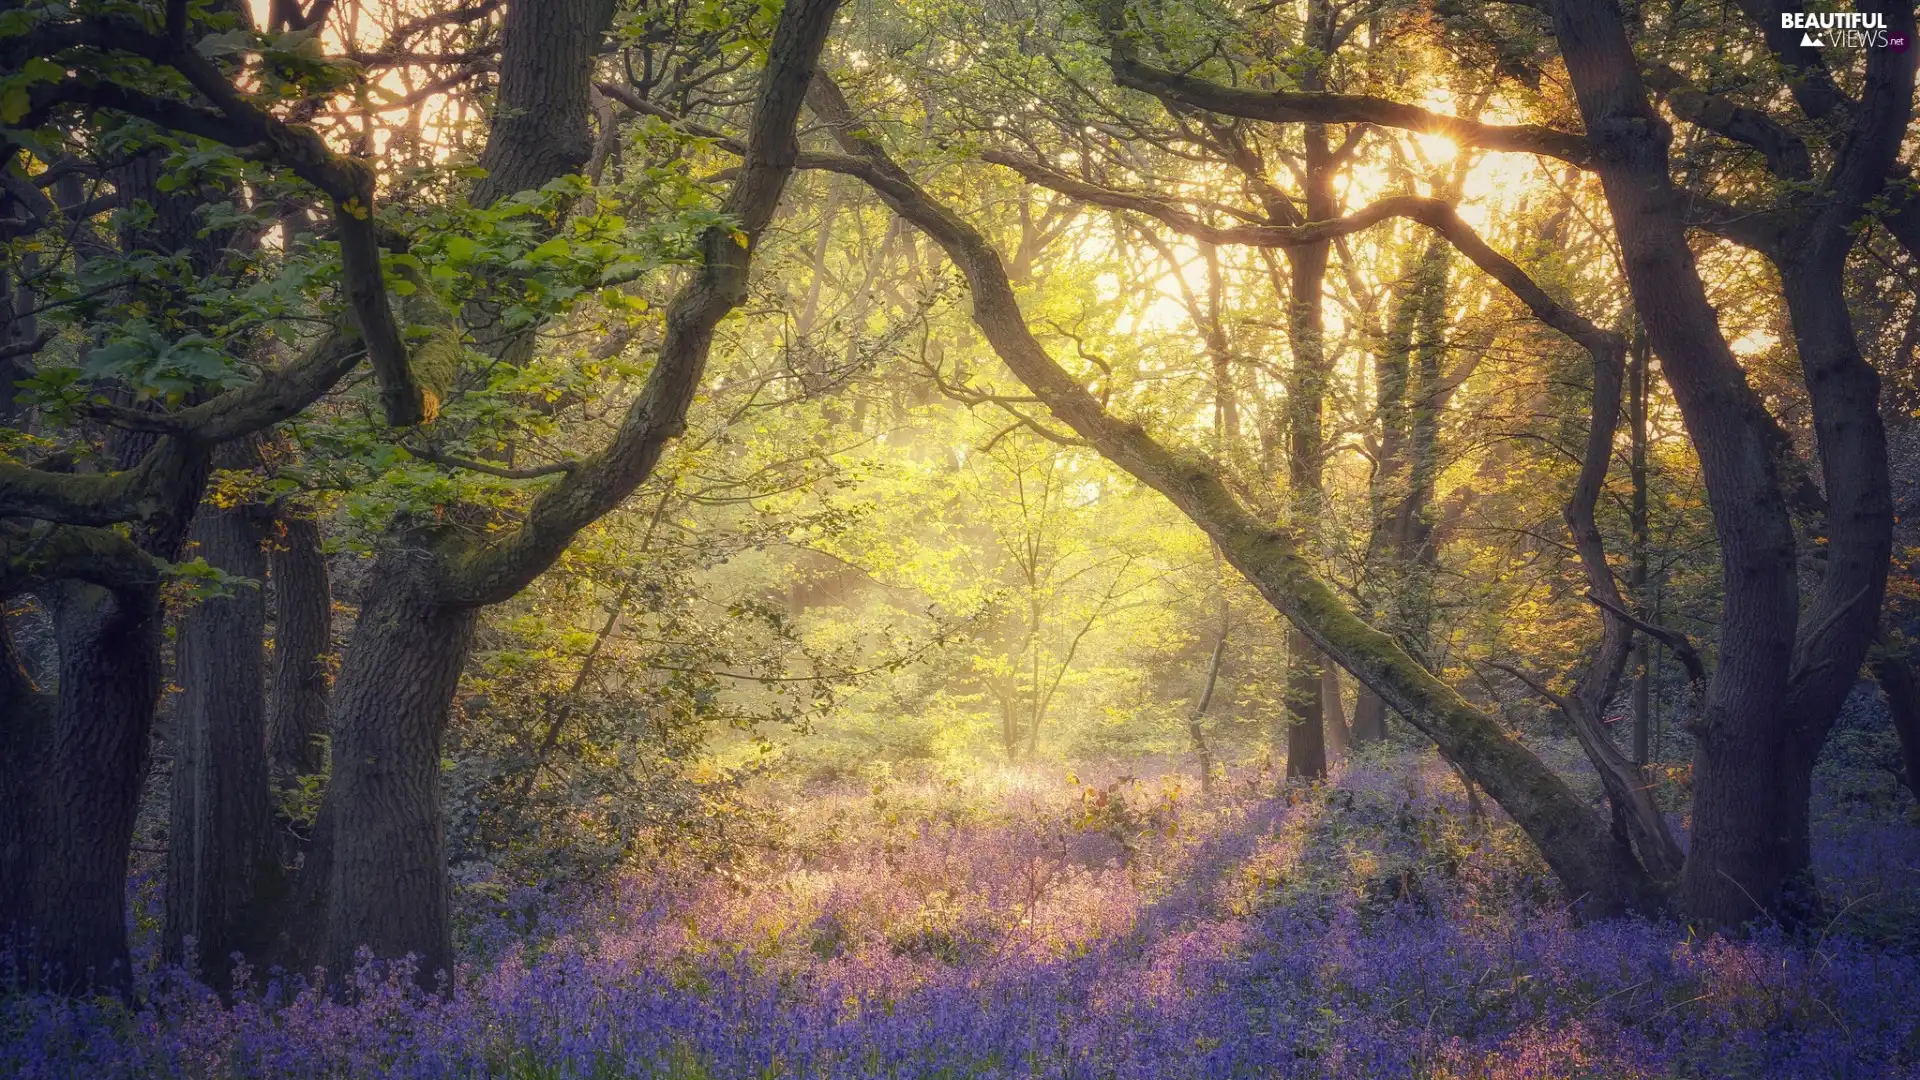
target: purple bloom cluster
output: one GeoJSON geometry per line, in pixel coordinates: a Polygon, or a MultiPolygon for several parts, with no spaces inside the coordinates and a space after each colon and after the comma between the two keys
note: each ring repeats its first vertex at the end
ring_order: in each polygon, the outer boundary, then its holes
{"type": "MultiPolygon", "coordinates": [[[[228,1007],[178,975],[153,974],[139,1006],[14,992],[0,999],[0,1077],[984,1078],[1361,1077],[1920,1077],[1920,954],[1883,922],[1838,920],[1824,934],[1700,940],[1676,925],[1629,920],[1576,924],[1559,911],[1510,827],[1469,821],[1444,769],[1350,766],[1329,786],[1280,794],[1255,777],[1202,806],[1167,781],[1057,791],[898,785],[885,793],[816,794],[790,822],[787,841],[734,881],[665,867],[632,877],[592,903],[540,904],[532,893],[471,907],[469,964],[446,999],[413,992],[406,970],[368,961],[343,999],[296,979],[262,986],[228,1007]]],[[[1920,828],[1882,822],[1821,845],[1836,910],[1871,911],[1889,885],[1915,885],[1920,828]]]]}

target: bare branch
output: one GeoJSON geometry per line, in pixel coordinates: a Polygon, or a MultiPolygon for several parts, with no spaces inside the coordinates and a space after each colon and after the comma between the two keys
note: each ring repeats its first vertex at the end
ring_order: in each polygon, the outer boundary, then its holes
{"type": "Polygon", "coordinates": [[[1649,622],[1635,615],[1625,608],[1589,592],[1586,597],[1590,602],[1609,611],[1636,629],[1667,645],[1687,670],[1690,682],[1703,685],[1707,677],[1704,662],[1686,634],[1680,631],[1649,622]]]}
{"type": "Polygon", "coordinates": [[[526,480],[573,472],[581,463],[575,460],[567,460],[526,468],[511,468],[469,459],[408,443],[401,443],[408,452],[419,459],[452,468],[462,469],[511,480],[526,480]]]}

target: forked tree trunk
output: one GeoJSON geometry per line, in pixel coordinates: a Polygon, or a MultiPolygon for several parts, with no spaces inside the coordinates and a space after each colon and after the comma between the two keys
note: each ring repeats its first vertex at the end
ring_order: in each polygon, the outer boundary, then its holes
{"type": "MultiPolygon", "coordinates": [[[[451,700],[470,647],[479,608],[511,598],[554,563],[580,529],[613,510],[651,476],[668,442],[679,435],[701,379],[717,324],[745,299],[753,246],[771,221],[798,151],[794,125],[837,8],[837,0],[788,0],[775,27],[738,176],[722,209],[736,224],[702,233],[702,262],[669,304],[655,366],[605,449],[537,493],[520,524],[469,548],[459,536],[397,537],[373,568],[349,650],[332,695],[333,770],[312,866],[327,870],[326,940],[322,953],[332,979],[341,980],[363,948],[382,961],[412,955],[419,984],[434,987],[452,968],[444,818],[439,781],[441,746],[451,700]]],[[[552,85],[525,91],[537,100],[585,114],[588,85],[538,60],[503,64],[503,74],[537,80],[553,75],[552,85]]],[[[568,63],[590,64],[599,36],[567,33],[577,52],[568,63]]],[[[580,0],[584,9],[611,14],[603,0],[580,0]]],[[[510,336],[497,342],[503,351],[521,346],[510,336]]]]}
{"type": "MultiPolygon", "coordinates": [[[[1776,253],[1810,398],[1830,508],[1828,568],[1802,626],[1795,541],[1776,462],[1791,452],[1722,336],[1694,262],[1667,165],[1671,128],[1651,107],[1619,10],[1607,0],[1563,0],[1553,6],[1554,23],[1622,249],[1629,286],[1697,450],[1721,543],[1724,593],[1719,658],[1697,726],[1692,839],[1679,892],[1688,915],[1708,925],[1737,925],[1761,913],[1792,917],[1807,911],[1807,802],[1812,764],[1877,623],[1891,524],[1876,379],[1859,355],[1840,282],[1855,223],[1892,168],[1912,105],[1913,57],[1873,50],[1860,110],[1820,200],[1789,228],[1776,253]]],[[[1895,5],[1890,16],[1904,29],[1912,28],[1912,8],[1895,5]]]]}

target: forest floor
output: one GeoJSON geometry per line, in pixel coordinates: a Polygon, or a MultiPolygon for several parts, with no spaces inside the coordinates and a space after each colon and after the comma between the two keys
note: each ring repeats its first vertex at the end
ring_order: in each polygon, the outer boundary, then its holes
{"type": "Polygon", "coordinates": [[[772,827],[726,869],[655,866],[585,899],[532,889],[470,893],[463,902],[466,963],[451,1001],[410,993],[407,980],[369,965],[350,1004],[291,985],[225,1009],[183,980],[150,976],[143,1005],[0,995],[0,1076],[41,1077],[816,1077],[1920,1077],[1920,828],[1912,816],[1823,803],[1817,852],[1830,919],[1796,936],[1767,928],[1737,944],[1638,919],[1578,924],[1563,911],[1519,835],[1502,821],[1472,821],[1458,780],[1429,754],[1401,750],[1346,764],[1327,785],[1283,791],[1258,767],[1236,769],[1203,799],[1184,776],[1071,775],[1064,766],[788,788],[772,827]]]}

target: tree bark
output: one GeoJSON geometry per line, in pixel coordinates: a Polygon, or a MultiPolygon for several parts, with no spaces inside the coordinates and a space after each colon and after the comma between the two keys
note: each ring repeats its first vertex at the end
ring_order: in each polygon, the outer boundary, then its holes
{"type": "Polygon", "coordinates": [[[47,742],[56,698],[36,686],[16,645],[11,621],[0,611],[0,942],[30,933],[39,832],[37,816],[39,756],[47,742]]]}
{"type": "Polygon", "coordinates": [[[515,0],[507,4],[502,31],[499,92],[486,146],[478,163],[487,173],[476,181],[469,201],[483,208],[506,196],[538,188],[556,178],[579,172],[588,163],[595,140],[589,120],[595,56],[615,8],[614,0],[567,0],[561,3],[515,0]]]}
{"type": "MultiPolygon", "coordinates": [[[[1324,319],[1324,289],[1332,243],[1328,239],[1285,249],[1289,270],[1288,322],[1292,359],[1288,382],[1289,466],[1289,513],[1294,527],[1304,536],[1315,532],[1312,526],[1324,505],[1324,401],[1329,372],[1324,319]]],[[[1311,639],[1296,630],[1289,638],[1285,699],[1287,711],[1287,777],[1318,780],[1328,773],[1321,685],[1324,661],[1311,639]]],[[[1326,125],[1311,122],[1303,126],[1305,207],[1307,222],[1331,220],[1340,214],[1333,183],[1337,171],[1326,125]]],[[[1332,52],[1333,16],[1327,0],[1310,0],[1303,41],[1326,57],[1332,52]]],[[[1325,90],[1325,58],[1308,64],[1301,84],[1309,91],[1325,90]]]]}
{"type": "Polygon", "coordinates": [[[209,565],[246,580],[225,596],[201,601],[181,617],[176,648],[177,680],[183,688],[173,720],[164,951],[172,962],[197,961],[201,977],[223,994],[230,992],[232,958],[258,960],[275,927],[285,885],[275,844],[266,747],[264,554],[260,507],[245,505],[225,508],[204,504],[191,531],[198,553],[209,565]]]}
{"type": "Polygon", "coordinates": [[[328,656],[331,651],[332,602],[327,567],[317,521],[288,507],[276,518],[274,534],[267,539],[267,559],[275,605],[272,691],[269,712],[270,771],[278,789],[297,787],[299,777],[320,774],[324,764],[321,740],[327,734],[328,656]]]}
{"type": "Polygon", "coordinates": [[[1629,287],[1698,452],[1722,548],[1724,594],[1720,662],[1706,694],[1695,767],[1694,828],[1681,894],[1688,913],[1711,924],[1732,925],[1777,905],[1784,882],[1779,811],[1795,794],[1782,786],[1777,760],[1784,751],[1783,712],[1798,603],[1791,518],[1773,468],[1776,431],[1725,342],[1695,266],[1668,173],[1669,126],[1651,108],[1617,9],[1602,0],[1567,0],[1554,6],[1555,29],[1596,155],[1596,165],[1622,247],[1629,287]]]}
{"type": "Polygon", "coordinates": [[[1358,746],[1386,739],[1387,734],[1387,708],[1383,699],[1369,688],[1362,686],[1357,693],[1351,727],[1351,745],[1358,746]]]}
{"type": "Polygon", "coordinates": [[[1289,659],[1286,676],[1285,701],[1287,712],[1286,749],[1287,755],[1286,776],[1290,779],[1321,779],[1327,774],[1327,764],[1324,722],[1322,712],[1322,687],[1323,667],[1321,658],[1311,639],[1295,629],[1288,635],[1289,659]]]}
{"type": "Polygon", "coordinates": [[[329,878],[325,964],[334,980],[351,972],[360,948],[383,960],[414,956],[417,980],[428,987],[453,971],[444,821],[439,775],[445,719],[473,637],[477,608],[438,602],[432,583],[405,559],[382,560],[368,580],[365,598],[333,696],[333,768],[326,799],[335,819],[325,860],[329,878]]]}
{"type": "Polygon", "coordinates": [[[54,612],[60,652],[59,686],[46,746],[34,759],[33,841],[34,872],[28,920],[30,956],[45,969],[44,986],[74,993],[90,987],[124,992],[132,974],[124,924],[128,854],[149,752],[149,731],[160,687],[160,618],[156,594],[117,594],[91,584],[64,581],[41,592],[54,612]]]}

